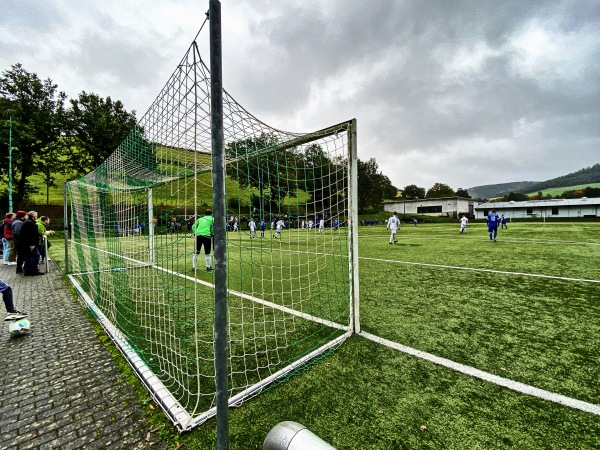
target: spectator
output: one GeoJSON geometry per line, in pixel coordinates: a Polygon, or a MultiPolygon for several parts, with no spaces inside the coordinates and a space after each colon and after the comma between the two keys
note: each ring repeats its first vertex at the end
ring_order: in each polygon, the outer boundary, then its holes
{"type": "Polygon", "coordinates": [[[18,320],[27,317],[28,315],[27,313],[19,311],[14,308],[12,290],[12,288],[0,279],[0,293],[2,293],[3,300],[7,311],[7,315],[4,321],[9,321],[18,320]]]}
{"type": "Polygon", "coordinates": [[[9,211],[6,215],[2,224],[3,226],[2,243],[3,241],[3,263],[7,265],[16,265],[14,253],[15,252],[14,247],[13,233],[12,228],[15,214],[9,211]]]}
{"type": "Polygon", "coordinates": [[[21,246],[24,252],[24,264],[23,268],[24,276],[44,275],[44,273],[40,272],[38,266],[39,266],[40,256],[38,248],[39,238],[38,227],[36,222],[38,215],[36,211],[30,211],[21,228],[20,239],[21,246]]]}
{"type": "Polygon", "coordinates": [[[40,261],[44,261],[46,257],[46,242],[49,249],[51,245],[47,240],[47,237],[55,234],[54,230],[48,230],[47,228],[50,222],[50,218],[47,216],[41,216],[36,222],[38,228],[39,240],[39,245],[40,261]]]}
{"type": "Polygon", "coordinates": [[[24,259],[25,253],[22,247],[20,242],[20,238],[21,228],[25,219],[27,215],[27,212],[20,210],[16,214],[15,219],[12,224],[13,238],[15,246],[16,258],[16,273],[19,274],[23,273],[23,269],[24,259]]]}

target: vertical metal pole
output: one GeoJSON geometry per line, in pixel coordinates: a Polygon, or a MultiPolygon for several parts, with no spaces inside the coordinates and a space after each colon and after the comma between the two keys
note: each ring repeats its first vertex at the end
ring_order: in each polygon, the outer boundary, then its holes
{"type": "Polygon", "coordinates": [[[65,264],[65,274],[69,274],[69,260],[68,256],[69,236],[69,230],[70,228],[68,219],[67,186],[66,181],[63,185],[63,199],[64,209],[63,214],[64,224],[63,226],[64,230],[65,264]]]}
{"type": "Polygon", "coordinates": [[[227,352],[227,290],[226,267],[226,235],[225,231],[226,221],[224,146],[223,113],[222,60],[221,19],[221,6],[219,0],[210,0],[209,8],[211,100],[212,172],[213,187],[214,241],[215,247],[214,251],[215,267],[214,275],[215,295],[215,360],[217,424],[217,450],[224,450],[228,449],[228,397],[227,352]]]}
{"type": "Polygon", "coordinates": [[[150,264],[154,264],[155,260],[154,255],[154,225],[153,218],[154,220],[153,205],[153,195],[152,188],[148,188],[148,226],[149,246],[149,250],[150,264]]]}
{"type": "Polygon", "coordinates": [[[9,207],[8,211],[11,212],[13,211],[12,188],[12,111],[9,111],[9,156],[8,179],[8,193],[9,207]]]}
{"type": "Polygon", "coordinates": [[[350,270],[352,313],[352,318],[354,332],[360,333],[360,318],[359,285],[358,262],[358,199],[357,186],[358,184],[357,171],[358,160],[357,155],[357,121],[353,118],[349,131],[349,188],[350,228],[350,270]]]}

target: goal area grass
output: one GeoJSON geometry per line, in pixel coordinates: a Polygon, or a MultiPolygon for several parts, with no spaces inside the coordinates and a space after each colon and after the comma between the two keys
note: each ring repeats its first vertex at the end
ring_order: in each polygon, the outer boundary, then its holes
{"type": "MultiPolygon", "coordinates": [[[[460,234],[458,224],[401,224],[397,244],[390,245],[385,225],[359,227],[360,318],[362,331],[416,351],[412,355],[355,334],[332,353],[302,369],[300,376],[292,377],[237,408],[229,409],[229,445],[231,449],[260,449],[269,430],[278,423],[289,419],[300,423],[338,449],[453,449],[478,448],[561,449],[568,448],[591,449],[600,447],[600,416],[593,412],[600,406],[600,271],[600,224],[595,222],[553,223],[508,223],[508,229],[499,231],[497,242],[490,242],[484,223],[470,223],[465,234],[460,234]],[[498,385],[494,376],[589,405],[592,412],[498,385]],[[420,354],[432,355],[489,375],[489,381],[425,359],[420,354]]],[[[188,448],[215,448],[216,439],[215,420],[211,419],[200,427],[172,438],[188,448]]],[[[293,232],[284,231],[284,242],[274,242],[270,234],[252,246],[273,245],[282,246],[276,254],[284,258],[294,251],[293,232]]],[[[325,249],[302,256],[309,266],[329,252],[325,249]]],[[[243,233],[235,238],[240,249],[240,240],[250,245],[250,238],[243,233]]],[[[279,290],[286,292],[286,276],[280,276],[279,290]]],[[[51,249],[60,264],[60,245],[51,249]]],[[[191,245],[191,238],[182,238],[182,247],[191,245]]],[[[185,274],[202,280],[205,273],[185,274]]],[[[134,276],[136,269],[116,275],[134,276]]],[[[309,275],[301,284],[311,284],[309,275]]],[[[285,303],[285,296],[273,300],[285,303]]],[[[155,420],[169,421],[159,415],[155,420]]]]}

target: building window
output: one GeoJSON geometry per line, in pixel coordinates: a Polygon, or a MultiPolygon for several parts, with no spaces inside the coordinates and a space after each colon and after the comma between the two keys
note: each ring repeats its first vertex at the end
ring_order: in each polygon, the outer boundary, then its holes
{"type": "Polygon", "coordinates": [[[559,208],[557,207],[552,207],[552,215],[558,215],[559,213],[559,208]]]}
{"type": "Polygon", "coordinates": [[[526,214],[530,215],[533,214],[533,208],[528,208],[527,207],[526,214]]]}
{"type": "Polygon", "coordinates": [[[441,205],[439,206],[418,206],[417,209],[417,214],[437,213],[441,213],[442,211],[442,207],[441,205]]]}

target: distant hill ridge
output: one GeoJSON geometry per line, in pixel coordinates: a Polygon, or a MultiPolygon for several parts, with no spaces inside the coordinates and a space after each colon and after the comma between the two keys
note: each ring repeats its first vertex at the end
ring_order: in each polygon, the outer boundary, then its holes
{"type": "Polygon", "coordinates": [[[541,191],[552,188],[581,185],[588,183],[600,183],[600,162],[594,165],[572,173],[549,180],[540,182],[538,181],[526,181],[478,186],[467,189],[468,193],[474,198],[495,198],[511,192],[522,193],[527,193],[541,191]]]}

